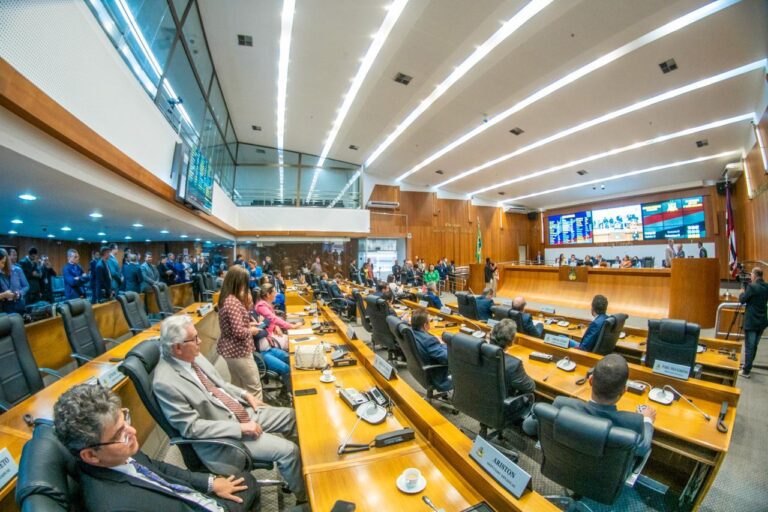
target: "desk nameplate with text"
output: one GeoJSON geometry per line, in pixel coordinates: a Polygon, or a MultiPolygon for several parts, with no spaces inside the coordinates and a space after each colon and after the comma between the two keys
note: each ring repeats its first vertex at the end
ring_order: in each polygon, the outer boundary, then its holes
{"type": "Polygon", "coordinates": [[[470,456],[490,475],[502,486],[506,489],[514,496],[519,499],[530,485],[532,477],[518,466],[491,444],[480,436],[477,436],[470,451],[470,456]]]}
{"type": "Polygon", "coordinates": [[[373,366],[385,379],[390,380],[395,377],[396,372],[394,367],[385,360],[385,359],[378,355],[375,355],[373,366]]]}
{"type": "Polygon", "coordinates": [[[544,343],[563,348],[568,348],[570,340],[567,336],[551,334],[552,333],[546,333],[544,339],[544,343]]]}
{"type": "Polygon", "coordinates": [[[425,308],[427,308],[429,304],[428,303],[426,300],[420,300],[418,303],[420,307],[425,308]]]}
{"type": "Polygon", "coordinates": [[[687,380],[690,375],[691,369],[689,366],[677,364],[657,359],[655,359],[652,371],[659,374],[683,380],[687,380]]]}
{"type": "Polygon", "coordinates": [[[98,378],[98,382],[102,387],[107,388],[112,388],[127,376],[119,371],[119,365],[116,365],[98,378]]]}
{"type": "Polygon", "coordinates": [[[7,483],[17,475],[18,471],[18,466],[7,448],[3,448],[0,452],[0,488],[4,487],[7,483]]]}
{"type": "Polygon", "coordinates": [[[440,312],[444,314],[448,315],[452,314],[452,310],[447,306],[443,306],[440,308],[440,312]]]}

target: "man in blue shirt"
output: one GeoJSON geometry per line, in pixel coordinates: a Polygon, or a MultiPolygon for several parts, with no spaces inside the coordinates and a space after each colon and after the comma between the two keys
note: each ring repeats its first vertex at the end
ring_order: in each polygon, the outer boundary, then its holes
{"type": "Polygon", "coordinates": [[[436,284],[434,282],[430,282],[427,286],[427,291],[426,298],[428,302],[430,307],[437,309],[442,309],[443,305],[440,298],[438,293],[436,284]]]}
{"type": "Polygon", "coordinates": [[[493,297],[493,289],[490,287],[486,287],[480,296],[476,298],[476,304],[478,315],[478,319],[482,321],[487,321],[491,316],[491,309],[494,304],[493,297]]]}
{"type": "Polygon", "coordinates": [[[78,298],[85,298],[86,294],[85,284],[89,281],[89,276],[85,274],[82,268],[79,264],[79,255],[77,251],[70,248],[67,252],[68,263],[64,265],[62,272],[65,285],[65,299],[68,300],[78,298]]]}
{"type": "Polygon", "coordinates": [[[141,293],[142,284],[143,280],[141,268],[138,263],[138,258],[136,254],[130,254],[126,262],[123,266],[122,272],[123,276],[125,290],[137,293],[141,293]]]}
{"type": "Polygon", "coordinates": [[[593,298],[591,306],[591,311],[594,319],[588,327],[582,339],[581,343],[576,347],[585,351],[592,352],[597,341],[601,328],[607,317],[608,300],[605,296],[597,294],[593,298]]]}
{"type": "Polygon", "coordinates": [[[111,283],[111,289],[116,293],[118,290],[123,289],[124,279],[122,275],[118,261],[116,257],[118,251],[118,247],[116,243],[112,243],[109,247],[110,251],[110,255],[106,262],[107,263],[112,282],[111,283]]]}
{"type": "Polygon", "coordinates": [[[520,313],[522,329],[523,333],[527,335],[543,338],[543,323],[535,324],[533,323],[531,315],[524,312],[526,305],[525,297],[519,296],[514,298],[510,308],[520,313]]]}
{"type": "MultiPolygon", "coordinates": [[[[448,365],[447,346],[441,342],[438,338],[429,333],[430,326],[428,313],[426,309],[421,309],[413,313],[411,324],[416,342],[416,348],[425,364],[431,364],[448,365]]],[[[447,391],[453,388],[452,382],[447,367],[432,372],[433,384],[438,391],[447,391]]]]}

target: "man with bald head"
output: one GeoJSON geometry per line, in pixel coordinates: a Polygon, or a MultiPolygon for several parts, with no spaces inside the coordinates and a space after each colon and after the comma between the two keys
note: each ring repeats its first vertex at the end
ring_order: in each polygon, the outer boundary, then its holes
{"type": "Polygon", "coordinates": [[[511,306],[512,309],[520,313],[523,333],[532,336],[543,338],[543,324],[533,324],[532,317],[530,314],[524,312],[526,305],[526,300],[522,296],[518,296],[513,299],[511,306]]]}

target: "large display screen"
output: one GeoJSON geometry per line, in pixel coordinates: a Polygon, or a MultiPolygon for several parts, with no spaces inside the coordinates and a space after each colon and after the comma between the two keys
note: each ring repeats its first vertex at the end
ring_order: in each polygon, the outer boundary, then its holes
{"type": "Polygon", "coordinates": [[[564,215],[553,215],[548,217],[549,235],[549,245],[564,245],[569,244],[592,243],[592,211],[583,211],[564,215]]]}
{"type": "Polygon", "coordinates": [[[213,184],[213,173],[208,158],[201,152],[199,148],[195,148],[191,154],[186,179],[185,195],[184,199],[194,206],[210,214],[212,206],[213,184]]]}
{"type": "Polygon", "coordinates": [[[643,228],[640,205],[632,205],[592,211],[593,229],[593,235],[594,243],[603,243],[629,241],[638,241],[643,239],[643,228]]]}
{"type": "Polygon", "coordinates": [[[704,208],[702,196],[688,198],[676,199],[654,203],[642,204],[643,235],[646,240],[700,238],[706,237],[704,208]]]}

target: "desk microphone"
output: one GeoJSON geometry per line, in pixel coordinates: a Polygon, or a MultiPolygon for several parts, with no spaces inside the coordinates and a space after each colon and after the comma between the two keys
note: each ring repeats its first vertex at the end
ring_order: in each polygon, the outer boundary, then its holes
{"type": "Polygon", "coordinates": [[[365,451],[370,449],[370,446],[367,444],[348,444],[354,432],[362,419],[362,416],[358,416],[358,418],[356,422],[343,442],[338,448],[337,453],[339,455],[361,451],[365,451]]]}
{"type": "Polygon", "coordinates": [[[670,385],[666,385],[662,387],[666,391],[670,391],[675,395],[681,398],[696,410],[704,416],[707,421],[711,421],[711,417],[703,411],[690,400],[681,393],[679,392],[670,385]]]}

